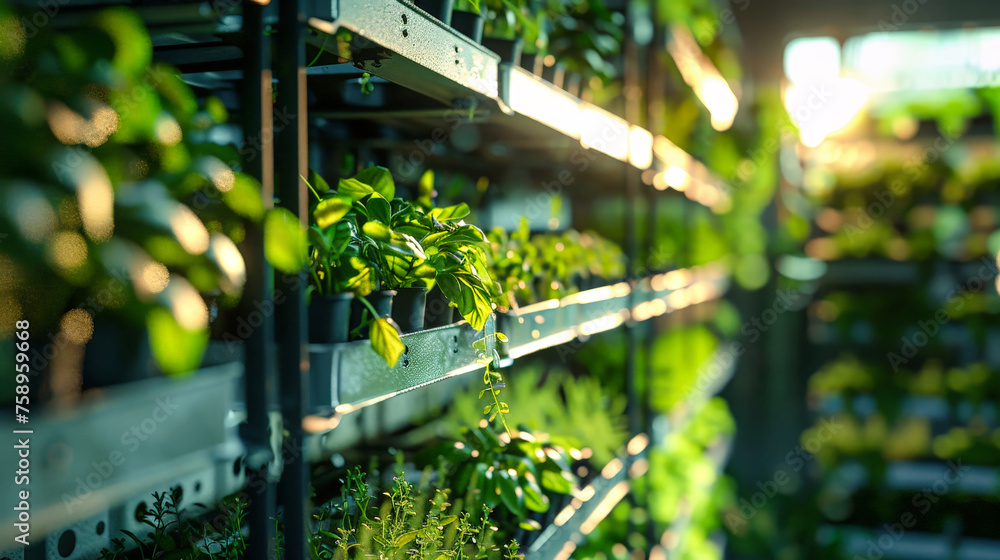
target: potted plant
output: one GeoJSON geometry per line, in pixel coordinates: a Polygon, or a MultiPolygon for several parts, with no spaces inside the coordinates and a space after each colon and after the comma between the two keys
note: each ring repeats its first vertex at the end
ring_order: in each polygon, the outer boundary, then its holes
{"type": "Polygon", "coordinates": [[[402,288],[408,287],[407,282],[418,282],[423,286],[436,286],[443,295],[454,304],[460,314],[477,331],[482,330],[493,311],[490,294],[495,287],[486,265],[486,237],[478,227],[465,223],[463,219],[470,213],[465,203],[449,207],[424,209],[401,201],[393,217],[393,230],[419,239],[424,255],[394,255],[390,256],[388,281],[402,288]]]}
{"type": "Polygon", "coordinates": [[[482,14],[479,0],[459,0],[455,10],[452,13],[451,20],[451,24],[454,29],[465,35],[477,43],[482,42],[485,19],[482,14]]]}
{"type": "MultiPolygon", "coordinates": [[[[385,281],[391,277],[388,269],[394,256],[421,257],[423,253],[419,243],[409,235],[391,230],[392,209],[389,201],[394,197],[395,187],[388,169],[372,166],[347,179],[340,179],[336,190],[332,190],[322,178],[313,173],[309,187],[317,199],[312,212],[315,223],[309,229],[311,295],[320,295],[315,313],[319,321],[325,320],[321,308],[333,306],[322,301],[324,297],[337,293],[354,293],[349,331],[359,336],[368,333],[374,349],[393,367],[404,349],[398,333],[390,318],[392,297],[395,293],[385,281]]],[[[343,338],[342,321],[335,331],[343,338]]]]}
{"type": "Polygon", "coordinates": [[[432,16],[436,18],[446,25],[450,25],[453,9],[454,0],[414,0],[414,4],[432,16]]]}

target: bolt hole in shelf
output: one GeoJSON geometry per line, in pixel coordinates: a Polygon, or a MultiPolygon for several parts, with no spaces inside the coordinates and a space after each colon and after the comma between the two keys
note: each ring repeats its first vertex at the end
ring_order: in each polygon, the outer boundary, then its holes
{"type": "Polygon", "coordinates": [[[234,461],[233,468],[233,474],[238,476],[240,474],[242,467],[242,458],[238,458],[234,461]]]}
{"type": "Polygon", "coordinates": [[[194,490],[197,494],[198,493],[201,491],[202,485],[200,481],[196,481],[194,488],[194,490]]]}
{"type": "Polygon", "coordinates": [[[402,36],[405,37],[403,38],[408,37],[408,30],[404,29],[402,31],[402,36]]]}
{"type": "Polygon", "coordinates": [[[405,26],[408,23],[408,19],[406,14],[405,13],[401,15],[402,22],[405,26]]]}
{"type": "Polygon", "coordinates": [[[60,537],[57,544],[57,551],[61,557],[66,558],[70,556],[74,552],[76,544],[76,536],[74,530],[66,530],[60,537]]]}
{"type": "Polygon", "coordinates": [[[104,521],[101,521],[97,523],[96,528],[96,534],[99,535],[103,535],[106,529],[106,525],[104,521]]]}

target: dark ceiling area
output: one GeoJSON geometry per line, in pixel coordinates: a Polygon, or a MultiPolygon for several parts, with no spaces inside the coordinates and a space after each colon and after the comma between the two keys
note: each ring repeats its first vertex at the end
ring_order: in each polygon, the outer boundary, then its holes
{"type": "Polygon", "coordinates": [[[744,59],[753,79],[761,82],[781,78],[783,46],[788,40],[797,36],[820,35],[834,36],[842,39],[856,34],[881,30],[886,31],[932,28],[946,29],[967,26],[1000,25],[1000,0],[731,0],[730,5],[735,15],[744,43],[744,59]]]}

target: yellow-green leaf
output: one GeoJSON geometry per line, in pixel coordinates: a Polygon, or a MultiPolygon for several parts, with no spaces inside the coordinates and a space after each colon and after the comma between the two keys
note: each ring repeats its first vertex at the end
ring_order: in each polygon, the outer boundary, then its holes
{"type": "Polygon", "coordinates": [[[272,266],[280,271],[291,274],[301,271],[306,262],[308,251],[308,243],[306,231],[296,216],[286,209],[282,208],[276,208],[269,211],[265,219],[264,230],[265,257],[272,266]]]}
{"type": "Polygon", "coordinates": [[[401,547],[411,542],[416,538],[418,531],[412,531],[398,535],[394,543],[394,546],[401,547]]]}
{"type": "Polygon", "coordinates": [[[232,188],[222,194],[223,202],[237,214],[257,222],[263,217],[264,210],[259,183],[252,177],[243,173],[237,173],[232,188]]]}
{"type": "Polygon", "coordinates": [[[395,196],[395,185],[390,171],[386,168],[379,166],[370,166],[357,174],[354,179],[370,187],[374,192],[378,192],[388,200],[392,200],[395,196]]]}
{"type": "Polygon", "coordinates": [[[316,191],[321,195],[331,190],[329,185],[325,179],[313,170],[310,170],[309,175],[309,183],[313,188],[316,191]]]}
{"type": "Polygon", "coordinates": [[[454,221],[462,219],[470,213],[470,209],[466,203],[461,203],[457,205],[441,208],[432,209],[428,214],[441,222],[454,221]]]}
{"type": "Polygon", "coordinates": [[[181,326],[171,312],[161,307],[157,307],[151,311],[147,317],[148,334],[152,353],[160,368],[168,375],[176,375],[191,372],[198,368],[204,351],[208,344],[209,334],[207,329],[189,330],[181,326]]]}
{"type": "Polygon", "coordinates": [[[374,320],[370,327],[369,334],[373,350],[381,356],[390,367],[394,367],[404,351],[405,347],[400,338],[399,332],[396,329],[387,319],[379,318],[374,320]]]}
{"type": "Polygon", "coordinates": [[[370,186],[354,178],[350,178],[348,179],[341,179],[339,180],[337,192],[342,195],[348,196],[353,201],[359,200],[375,191],[370,186]]]}
{"type": "Polygon", "coordinates": [[[391,230],[383,223],[372,221],[367,221],[362,228],[363,232],[374,240],[383,242],[391,240],[391,230]]]}
{"type": "Polygon", "coordinates": [[[325,197],[325,198],[318,202],[314,211],[314,215],[317,224],[320,228],[325,229],[336,223],[348,213],[352,207],[352,201],[350,197],[340,194],[325,197]]]}

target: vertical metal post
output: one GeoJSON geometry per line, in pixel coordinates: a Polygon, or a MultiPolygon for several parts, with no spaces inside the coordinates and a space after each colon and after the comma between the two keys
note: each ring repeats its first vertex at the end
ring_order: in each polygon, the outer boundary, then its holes
{"type": "MultiPolygon", "coordinates": [[[[644,425],[645,431],[651,438],[651,445],[657,445],[656,441],[652,440],[654,432],[654,420],[652,390],[655,369],[652,358],[658,331],[656,327],[656,320],[652,319],[645,333],[645,342],[644,349],[646,358],[644,407],[646,411],[646,416],[644,425]]],[[[647,188],[645,192],[645,200],[647,208],[646,226],[647,264],[646,268],[651,273],[660,273],[659,264],[654,270],[651,256],[653,252],[656,238],[657,226],[658,204],[660,197],[655,189],[647,188]]],[[[646,525],[646,539],[647,547],[645,551],[648,558],[652,549],[659,540],[659,533],[654,521],[650,515],[646,525]]]]}
{"type": "MultiPolygon", "coordinates": [[[[637,211],[637,201],[639,185],[639,173],[627,163],[624,166],[624,176],[626,200],[625,225],[625,249],[629,264],[629,279],[633,289],[633,296],[629,298],[630,308],[634,308],[635,301],[634,294],[638,284],[637,271],[643,267],[639,266],[637,211]]],[[[634,22],[633,8],[630,3],[626,9],[625,36],[623,47],[624,82],[623,86],[625,109],[625,119],[631,123],[637,122],[640,118],[639,101],[640,97],[636,91],[639,86],[638,49],[635,40],[632,26],[634,22]]],[[[628,420],[629,434],[634,435],[640,432],[643,425],[641,419],[642,412],[637,391],[637,366],[635,354],[638,350],[638,337],[635,324],[630,320],[626,326],[626,381],[628,420]]]]}
{"type": "MultiPolygon", "coordinates": [[[[249,505],[249,524],[248,547],[250,560],[271,560],[275,557],[273,516],[275,512],[275,497],[273,485],[269,481],[269,464],[273,458],[269,435],[269,412],[276,402],[272,396],[277,395],[276,379],[274,374],[273,317],[265,314],[261,326],[251,332],[244,345],[245,385],[248,431],[245,438],[248,450],[245,468],[248,483],[246,492],[249,505]]],[[[264,33],[263,6],[250,0],[244,2],[242,43],[244,58],[243,78],[244,112],[243,118],[244,142],[255,148],[243,163],[246,171],[260,182],[265,209],[272,206],[274,183],[271,95],[270,44],[264,33]]],[[[239,313],[243,318],[255,312],[255,303],[267,309],[271,306],[272,270],[264,258],[263,233],[261,226],[252,223],[247,229],[244,250],[247,267],[247,281],[239,313]]]]}
{"type": "MultiPolygon", "coordinates": [[[[290,560],[303,560],[308,557],[306,544],[308,491],[308,475],[304,457],[302,419],[305,413],[305,388],[309,365],[306,342],[308,337],[304,301],[306,279],[304,271],[294,275],[281,274],[278,287],[285,296],[281,305],[276,306],[278,331],[278,360],[281,388],[281,410],[287,435],[282,453],[284,464],[280,495],[284,527],[285,559],[290,560]]],[[[277,96],[275,127],[278,131],[276,147],[281,151],[276,155],[277,189],[281,204],[295,214],[304,224],[308,212],[306,187],[302,179],[307,173],[306,66],[305,61],[305,15],[303,2],[299,0],[280,0],[276,46],[277,96]]]]}

